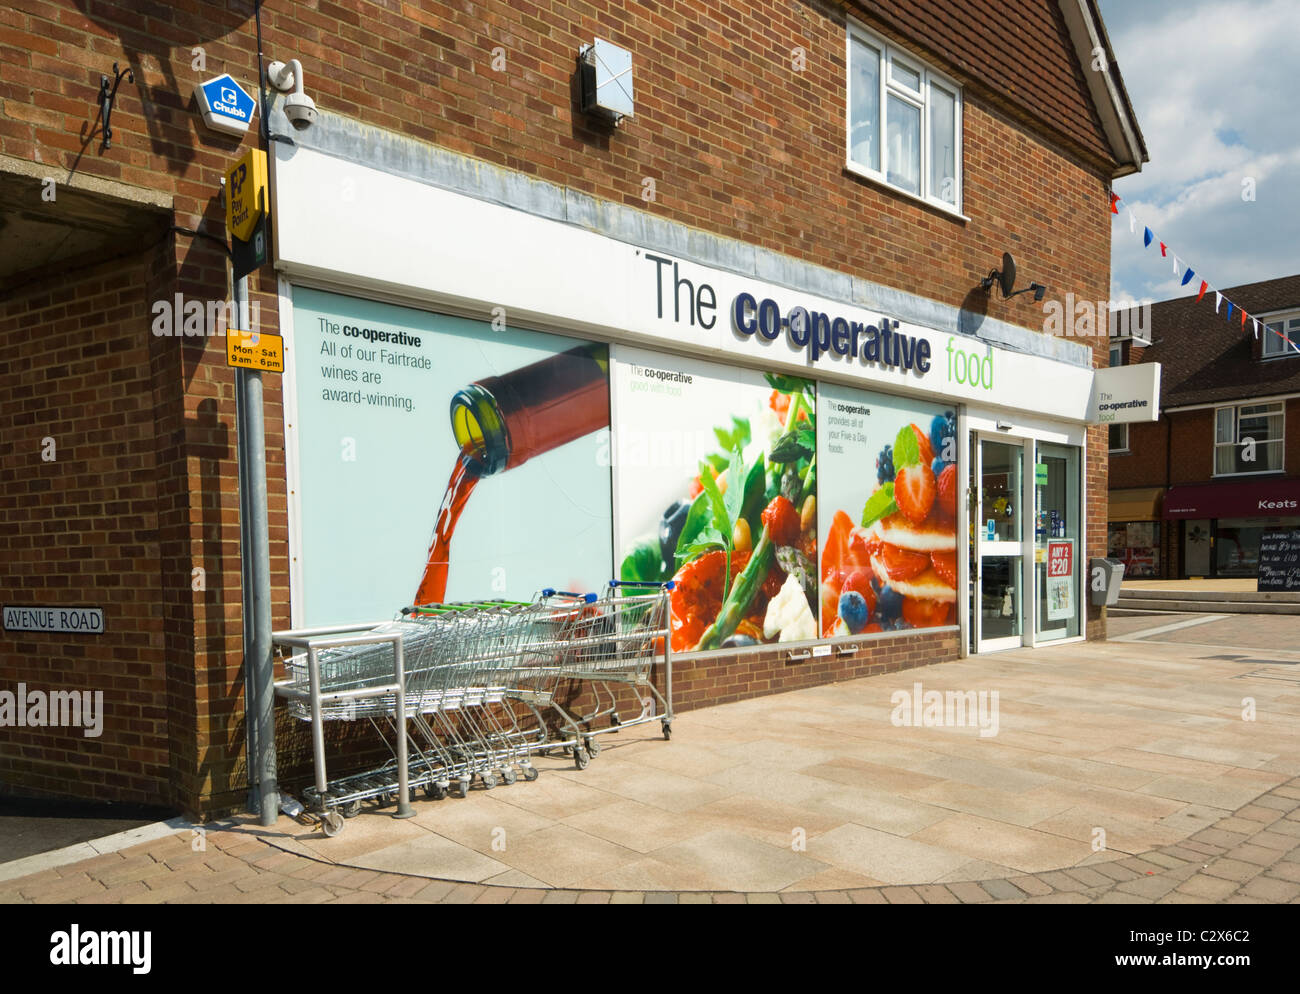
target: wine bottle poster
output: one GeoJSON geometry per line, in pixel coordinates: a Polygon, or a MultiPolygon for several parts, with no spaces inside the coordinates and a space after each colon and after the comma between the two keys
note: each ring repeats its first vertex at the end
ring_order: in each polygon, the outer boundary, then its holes
{"type": "Polygon", "coordinates": [[[956,425],[953,409],[832,384],[821,384],[819,528],[821,536],[820,617],[824,637],[904,630],[956,623],[956,425]]]}
{"type": "Polygon", "coordinates": [[[615,558],[621,579],[648,581],[677,580],[672,596],[673,647],[677,651],[696,651],[817,638],[816,432],[817,398],[813,382],[619,346],[612,348],[615,428],[609,441],[617,500],[615,558]]]}
{"type": "Polygon", "coordinates": [[[543,586],[597,591],[612,574],[610,469],[597,450],[608,424],[608,353],[603,345],[518,329],[303,288],[294,288],[293,342],[288,342],[296,397],[297,466],[303,625],[387,618],[417,600],[418,591],[436,589],[439,600],[529,599],[543,586]],[[472,468],[461,465],[467,423],[480,459],[472,468]],[[437,569],[429,563],[440,521],[447,533],[437,569]]]}

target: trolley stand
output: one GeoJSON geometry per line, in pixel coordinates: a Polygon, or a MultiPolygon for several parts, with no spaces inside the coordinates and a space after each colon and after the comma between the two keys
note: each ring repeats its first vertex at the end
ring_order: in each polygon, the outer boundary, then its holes
{"type": "MultiPolygon", "coordinates": [[[[318,813],[327,834],[333,835],[342,829],[342,819],[329,800],[329,787],[325,757],[323,704],[325,700],[336,701],[366,697],[382,699],[387,694],[395,694],[394,722],[397,736],[396,758],[397,762],[398,792],[396,818],[411,818],[414,814],[410,802],[408,759],[406,737],[406,709],[404,661],[401,632],[371,632],[367,634],[346,634],[379,627],[373,624],[294,630],[273,634],[273,645],[306,651],[309,683],[308,696],[312,726],[312,741],[318,813]],[[386,643],[392,645],[394,656],[394,679],[393,683],[348,690],[322,693],[319,654],[320,650],[386,643]]],[[[276,684],[277,696],[301,700],[302,692],[284,684],[276,684]]]]}

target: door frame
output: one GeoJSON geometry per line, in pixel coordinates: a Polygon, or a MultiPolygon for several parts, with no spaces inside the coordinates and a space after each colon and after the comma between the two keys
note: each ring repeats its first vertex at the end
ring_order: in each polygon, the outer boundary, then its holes
{"type": "MultiPolygon", "coordinates": [[[[958,600],[959,617],[962,626],[961,655],[1035,645],[1038,592],[1034,584],[1034,510],[1036,505],[1032,464],[1038,442],[1078,447],[1080,454],[1080,524],[1077,550],[1081,568],[1085,565],[1089,538],[1087,508],[1089,499],[1087,425],[1036,418],[1023,412],[1013,414],[989,409],[965,408],[959,416],[960,465],[977,470],[978,438],[1018,442],[1028,447],[1025,469],[1022,473],[1022,506],[1030,510],[1022,518],[1022,609],[1025,615],[1020,636],[997,640],[997,644],[981,646],[976,634],[977,619],[971,616],[972,593],[971,543],[969,537],[958,543],[959,563],[962,590],[958,600]]],[[[967,469],[960,477],[962,490],[959,506],[965,509],[965,519],[969,527],[983,527],[983,521],[975,521],[976,501],[968,486],[973,473],[967,469]]],[[[1082,582],[1078,597],[1079,635],[1050,641],[1052,645],[1086,641],[1087,597],[1082,582]]],[[[1079,575],[1087,576],[1086,568],[1079,575]]]]}
{"type": "Polygon", "coordinates": [[[981,505],[978,490],[970,495],[970,510],[974,543],[975,570],[968,580],[974,587],[968,594],[967,603],[975,608],[971,611],[972,641],[976,653],[994,652],[1030,644],[1030,631],[1036,594],[1030,581],[1032,566],[1032,541],[1033,477],[1031,472],[1034,440],[1028,436],[1017,434],[1013,431],[974,431],[971,435],[972,442],[971,463],[976,487],[982,489],[983,443],[1000,444],[1021,452],[1019,505],[1020,541],[990,541],[984,538],[986,517],[981,505]],[[1013,558],[1020,558],[1020,587],[1015,610],[1020,614],[1020,634],[989,639],[983,636],[981,603],[982,597],[983,560],[987,558],[1013,558]],[[1028,530],[1030,537],[1028,544],[1025,537],[1028,530]]]}

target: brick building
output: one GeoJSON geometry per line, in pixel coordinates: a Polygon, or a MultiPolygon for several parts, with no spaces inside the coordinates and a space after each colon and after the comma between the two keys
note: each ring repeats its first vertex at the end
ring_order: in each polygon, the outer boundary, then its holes
{"type": "MultiPolygon", "coordinates": [[[[272,615],[276,629],[390,617],[423,590],[439,498],[460,450],[484,457],[439,589],[447,599],[528,597],[546,582],[595,588],[610,576],[690,579],[673,679],[681,709],[1055,638],[1100,637],[1102,618],[1080,593],[1084,560],[1106,551],[1107,434],[1087,414],[1093,369],[1107,365],[1107,342],[1044,336],[1040,307],[980,282],[1009,254],[1052,297],[1109,297],[1110,181],[1141,168],[1146,153],[1094,0],[1018,0],[1002,5],[896,1],[631,4],[264,2],[259,13],[264,62],[298,60],[319,118],[299,131],[274,85],[242,139],[206,128],[194,87],[225,72],[260,102],[258,32],[252,3],[136,3],[17,0],[0,11],[0,590],[7,618],[0,636],[0,689],[103,690],[103,734],[67,727],[0,727],[0,793],[159,803],[206,815],[242,806],[247,786],[235,386],[218,305],[232,296],[221,180],[234,159],[259,144],[268,151],[274,260],[249,278],[258,332],[283,336],[286,375],[264,377],[272,615]],[[810,561],[814,587],[784,620],[765,591],[733,631],[699,634],[685,613],[707,613],[707,541],[679,559],[704,461],[764,460],[768,491],[781,485],[770,441],[815,413],[823,420],[800,458],[799,527],[781,563],[810,561]],[[631,63],[596,100],[628,100],[622,121],[584,109],[580,51],[631,63]],[[103,632],[53,631],[42,609],[99,608],[103,632]],[[104,142],[101,76],[122,70],[104,142]],[[1051,538],[1067,552],[1050,584],[1041,557],[1051,538]],[[493,400],[517,401],[512,423],[493,400]],[[512,431],[489,432],[494,411],[512,431]],[[904,566],[879,563],[888,546],[904,566]]],[[[279,714],[279,776],[291,790],[309,771],[304,727],[279,714]]],[[[740,511],[752,523],[711,539],[721,552],[761,554],[758,511],[740,511]]]]}
{"type": "Polygon", "coordinates": [[[1112,344],[1111,365],[1161,364],[1161,416],[1159,421],[1110,428],[1110,552],[1127,560],[1126,576],[1164,578],[1256,576],[1260,537],[1265,531],[1300,527],[1300,432],[1294,427],[1300,415],[1300,351],[1290,343],[1300,343],[1300,277],[1292,276],[1232,288],[1222,293],[1261,322],[1259,338],[1215,310],[1209,299],[1182,298],[1152,305],[1148,329],[1142,335],[1112,344]]]}

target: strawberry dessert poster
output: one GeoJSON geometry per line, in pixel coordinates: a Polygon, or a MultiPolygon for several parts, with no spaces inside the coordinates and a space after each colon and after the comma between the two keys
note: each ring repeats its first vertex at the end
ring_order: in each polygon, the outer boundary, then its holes
{"type": "Polygon", "coordinates": [[[819,392],[818,460],[821,467],[818,500],[818,532],[824,538],[819,560],[821,633],[823,637],[915,629],[956,624],[957,482],[955,413],[950,409],[824,383],[819,392]]]}

